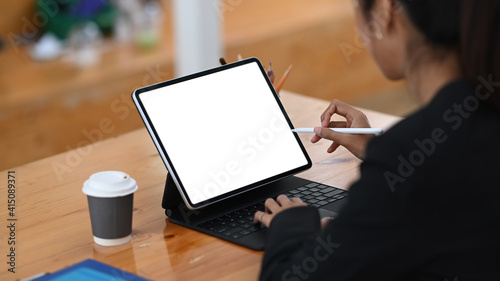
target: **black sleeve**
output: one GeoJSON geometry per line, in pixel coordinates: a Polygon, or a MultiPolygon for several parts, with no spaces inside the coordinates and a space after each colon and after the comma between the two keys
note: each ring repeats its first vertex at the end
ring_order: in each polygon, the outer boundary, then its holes
{"type": "Polygon", "coordinates": [[[280,213],[272,220],[268,235],[267,247],[263,261],[263,265],[260,280],[277,280],[282,276],[275,276],[276,272],[281,271],[278,269],[285,267],[296,259],[307,255],[307,250],[314,239],[319,233],[320,229],[320,222],[318,210],[312,207],[307,206],[288,209],[280,213]]]}
{"type": "Polygon", "coordinates": [[[409,199],[412,188],[404,188],[405,184],[410,186],[410,181],[401,184],[396,192],[391,189],[383,173],[392,169],[382,162],[376,163],[368,159],[361,166],[361,179],[350,188],[348,202],[334,221],[330,222],[323,232],[320,231],[319,213],[312,207],[299,207],[283,211],[274,218],[269,229],[267,245],[262,264],[260,280],[390,280],[409,272],[424,261],[421,253],[425,253],[426,236],[421,234],[419,229],[412,226],[411,211],[412,205],[409,199]]]}
{"type": "Polygon", "coordinates": [[[447,86],[423,109],[409,116],[382,135],[374,138],[368,143],[365,161],[360,165],[360,179],[350,187],[348,201],[339,214],[322,232],[318,231],[319,219],[313,207],[306,207],[287,210],[275,217],[271,224],[261,271],[261,280],[430,280],[434,281],[453,280],[499,280],[500,218],[498,179],[498,161],[500,153],[498,146],[500,117],[497,110],[484,104],[474,111],[460,113],[461,107],[475,92],[475,87],[465,80],[447,86]]]}

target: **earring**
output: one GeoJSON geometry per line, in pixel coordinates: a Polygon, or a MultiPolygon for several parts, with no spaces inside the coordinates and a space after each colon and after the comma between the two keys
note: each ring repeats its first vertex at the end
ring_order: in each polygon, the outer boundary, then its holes
{"type": "Polygon", "coordinates": [[[376,34],[375,34],[377,39],[380,40],[384,37],[383,36],[381,32],[376,32],[376,34]]]}

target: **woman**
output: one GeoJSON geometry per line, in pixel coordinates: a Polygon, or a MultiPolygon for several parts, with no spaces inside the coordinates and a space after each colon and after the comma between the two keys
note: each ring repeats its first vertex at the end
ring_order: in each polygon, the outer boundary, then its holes
{"type": "Polygon", "coordinates": [[[341,144],[364,161],[360,168],[360,179],[350,188],[349,201],[333,221],[321,225],[317,210],[304,204],[297,198],[290,199],[283,195],[266,201],[266,212],[257,212],[254,217],[269,227],[267,248],[264,255],[261,274],[263,280],[500,280],[500,182],[496,175],[500,151],[500,39],[500,0],[359,0],[355,8],[358,30],[369,30],[365,40],[369,51],[386,77],[390,79],[407,79],[412,92],[422,104],[422,108],[380,136],[369,139],[359,135],[344,135],[333,132],[325,127],[369,127],[368,121],[362,113],[338,101],[333,101],[321,116],[321,127],[316,128],[312,143],[323,138],[334,141],[327,151],[332,152],[341,144]],[[336,114],[346,117],[346,122],[331,122],[331,117],[336,114]]]}

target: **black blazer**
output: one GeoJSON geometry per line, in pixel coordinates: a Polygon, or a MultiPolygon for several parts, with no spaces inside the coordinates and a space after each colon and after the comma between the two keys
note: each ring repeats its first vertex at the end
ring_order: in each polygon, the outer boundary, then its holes
{"type": "Polygon", "coordinates": [[[360,166],[360,178],[350,189],[348,202],[337,217],[321,233],[318,213],[315,208],[309,207],[292,208],[277,215],[270,226],[267,245],[263,260],[260,280],[434,280],[439,281],[500,280],[500,133],[500,112],[484,99],[495,90],[500,95],[500,89],[493,87],[484,80],[475,84],[462,80],[446,85],[427,106],[400,122],[384,134],[373,138],[367,146],[365,161],[360,166]]]}

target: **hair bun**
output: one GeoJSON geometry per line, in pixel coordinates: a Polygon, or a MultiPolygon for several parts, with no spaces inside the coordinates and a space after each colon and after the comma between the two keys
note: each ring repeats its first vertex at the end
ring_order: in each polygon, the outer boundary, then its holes
{"type": "Polygon", "coordinates": [[[460,38],[460,28],[462,0],[400,0],[400,2],[405,8],[407,14],[411,21],[426,38],[432,43],[448,46],[458,46],[460,38]]]}

